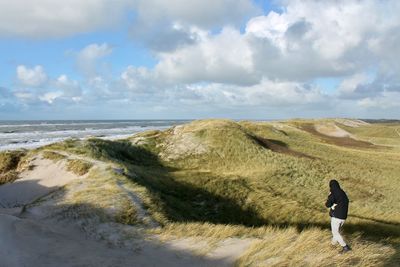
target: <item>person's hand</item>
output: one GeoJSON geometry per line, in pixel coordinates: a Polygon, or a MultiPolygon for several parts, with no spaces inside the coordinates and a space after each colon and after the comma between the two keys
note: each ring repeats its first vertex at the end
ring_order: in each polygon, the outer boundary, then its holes
{"type": "Polygon", "coordinates": [[[334,210],[337,205],[336,203],[332,205],[331,209],[334,210]]]}

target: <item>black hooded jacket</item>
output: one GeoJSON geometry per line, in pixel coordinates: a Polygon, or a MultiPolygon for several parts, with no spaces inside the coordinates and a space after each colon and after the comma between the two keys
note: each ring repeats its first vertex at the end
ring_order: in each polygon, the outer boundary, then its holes
{"type": "Polygon", "coordinates": [[[329,184],[330,188],[330,195],[329,195],[325,205],[328,208],[332,207],[333,204],[337,204],[334,209],[331,208],[329,213],[331,217],[334,217],[340,219],[344,219],[344,221],[347,217],[348,212],[349,200],[345,192],[340,188],[339,183],[335,180],[331,180],[329,184]]]}

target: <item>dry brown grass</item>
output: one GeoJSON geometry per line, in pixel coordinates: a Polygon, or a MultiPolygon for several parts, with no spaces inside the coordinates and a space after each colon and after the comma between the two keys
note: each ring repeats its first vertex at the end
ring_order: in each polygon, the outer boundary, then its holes
{"type": "MultiPolygon", "coordinates": [[[[206,237],[218,240],[230,237],[254,237],[254,245],[246,251],[238,263],[239,266],[349,266],[395,265],[400,259],[400,227],[399,192],[400,149],[393,147],[381,147],[353,139],[338,143],[335,138],[318,135],[303,128],[305,124],[310,126],[318,121],[302,121],[263,123],[207,120],[192,123],[178,128],[139,134],[129,140],[134,143],[93,139],[86,141],[69,141],[66,145],[59,144],[52,147],[83,155],[87,155],[122,167],[125,175],[106,174],[108,178],[97,176],[66,199],[74,205],[84,203],[94,205],[100,210],[109,211],[117,207],[126,211],[122,216],[115,212],[112,219],[124,223],[132,223],[137,215],[135,208],[128,205],[130,197],[114,183],[120,180],[137,192],[154,219],[164,226],[155,233],[170,236],[187,236],[206,237]],[[324,204],[328,191],[328,180],[337,178],[350,197],[350,215],[344,227],[345,236],[354,249],[351,253],[339,257],[337,248],[330,247],[329,219],[324,204]],[[285,153],[291,151],[302,154],[285,153]]],[[[393,139],[382,134],[381,138],[393,139]]],[[[350,132],[357,137],[357,133],[350,132]]]]}
{"type": "Polygon", "coordinates": [[[4,152],[0,152],[0,185],[3,184],[13,182],[17,179],[18,179],[18,172],[17,170],[21,160],[24,157],[26,153],[22,151],[6,151],[4,152]]]}
{"type": "Polygon", "coordinates": [[[43,158],[51,160],[54,162],[57,162],[66,158],[67,157],[59,153],[52,151],[51,151],[46,150],[42,152],[42,154],[43,158]]]}
{"type": "Polygon", "coordinates": [[[8,183],[11,183],[18,179],[18,172],[11,170],[13,171],[9,171],[3,174],[0,174],[0,185],[8,183]]]}
{"type": "Polygon", "coordinates": [[[89,171],[93,165],[93,164],[87,161],[79,159],[69,159],[67,162],[66,166],[68,171],[70,171],[80,176],[84,175],[89,172],[89,171]]]}
{"type": "Polygon", "coordinates": [[[237,262],[236,266],[335,266],[361,266],[366,267],[371,266],[388,266],[386,260],[394,255],[396,251],[393,247],[380,243],[366,242],[356,236],[352,238],[352,246],[353,250],[349,253],[342,255],[338,253],[341,248],[330,245],[330,234],[327,230],[322,232],[318,229],[313,229],[305,230],[299,233],[294,229],[288,228],[289,229],[278,231],[269,235],[254,243],[241,257],[237,262]]]}

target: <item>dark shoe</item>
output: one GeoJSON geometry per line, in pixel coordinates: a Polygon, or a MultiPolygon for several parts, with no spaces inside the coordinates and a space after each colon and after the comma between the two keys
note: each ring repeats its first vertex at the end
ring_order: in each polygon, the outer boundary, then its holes
{"type": "Polygon", "coordinates": [[[342,253],[346,253],[352,250],[351,249],[347,244],[346,247],[345,245],[340,253],[344,254],[342,253]]]}

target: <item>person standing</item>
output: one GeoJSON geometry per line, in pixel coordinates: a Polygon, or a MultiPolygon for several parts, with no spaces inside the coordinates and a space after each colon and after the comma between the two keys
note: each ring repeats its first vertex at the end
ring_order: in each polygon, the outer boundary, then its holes
{"type": "Polygon", "coordinates": [[[347,218],[349,202],[349,200],[345,192],[341,188],[337,180],[331,180],[329,183],[330,193],[326,202],[326,207],[330,209],[329,214],[331,218],[332,245],[336,245],[338,242],[342,247],[342,254],[351,250],[351,248],[346,243],[340,233],[340,230],[344,223],[347,218]]]}

